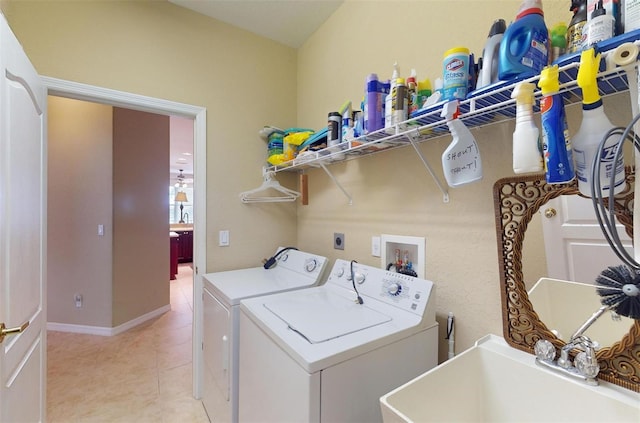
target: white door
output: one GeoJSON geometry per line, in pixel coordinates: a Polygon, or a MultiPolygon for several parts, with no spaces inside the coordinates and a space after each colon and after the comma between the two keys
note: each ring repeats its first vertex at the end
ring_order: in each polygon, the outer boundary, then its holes
{"type": "MultiPolygon", "coordinates": [[[[548,276],[552,278],[594,284],[597,276],[609,266],[622,264],[621,260],[617,257],[607,242],[597,222],[591,199],[587,199],[576,195],[561,196],[548,202],[540,211],[542,215],[545,248],[548,271],[548,276]]],[[[618,233],[627,251],[633,258],[633,249],[632,242],[625,232],[623,226],[618,224],[618,233]]]]}
{"type": "Polygon", "coordinates": [[[46,257],[46,92],[42,82],[9,27],[4,17],[0,13],[0,69],[2,73],[0,88],[0,321],[8,328],[25,329],[5,337],[0,345],[0,422],[30,422],[45,421],[46,401],[46,328],[45,292],[46,257]]]}

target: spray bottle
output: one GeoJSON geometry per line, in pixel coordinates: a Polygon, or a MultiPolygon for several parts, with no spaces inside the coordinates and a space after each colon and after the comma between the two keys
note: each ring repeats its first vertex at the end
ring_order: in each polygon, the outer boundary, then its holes
{"type": "Polygon", "coordinates": [[[540,104],[543,135],[543,150],[546,180],[548,184],[565,183],[570,182],[575,176],[572,154],[572,145],[568,129],[562,96],[559,92],[559,71],[558,64],[550,67],[545,67],[541,73],[538,84],[543,96],[540,104]]]}
{"type": "Polygon", "coordinates": [[[516,99],[517,110],[516,115],[516,126],[513,136],[513,169],[516,174],[535,172],[541,172],[543,169],[543,162],[539,146],[540,142],[539,135],[539,130],[533,121],[533,112],[534,92],[535,84],[528,82],[521,82],[516,85],[511,95],[512,98],[516,99]]]}
{"type": "Polygon", "coordinates": [[[482,170],[482,162],[476,140],[466,126],[458,117],[459,113],[458,108],[458,99],[444,104],[442,111],[441,116],[446,118],[447,124],[453,138],[451,143],[442,155],[442,164],[445,178],[449,186],[455,187],[476,181],[482,179],[483,175],[482,170]]]}
{"type": "Polygon", "coordinates": [[[625,181],[624,160],[621,153],[618,162],[613,163],[617,147],[617,140],[615,136],[609,136],[601,152],[598,145],[606,135],[614,126],[604,113],[603,104],[599,94],[596,78],[600,63],[601,55],[595,53],[595,49],[591,48],[582,52],[580,64],[577,76],[577,82],[583,93],[583,118],[580,128],[573,138],[573,142],[579,191],[584,196],[591,197],[592,171],[594,158],[597,154],[601,162],[600,183],[602,190],[602,197],[609,197],[611,190],[610,181],[612,174],[615,174],[613,191],[614,195],[622,191],[626,185],[625,181]]]}

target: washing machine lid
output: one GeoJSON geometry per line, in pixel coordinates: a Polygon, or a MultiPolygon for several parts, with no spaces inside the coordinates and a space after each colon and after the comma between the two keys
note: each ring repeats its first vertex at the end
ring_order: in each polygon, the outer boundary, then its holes
{"type": "Polygon", "coordinates": [[[305,293],[305,295],[288,297],[265,302],[263,306],[286,323],[288,327],[296,332],[312,344],[322,343],[330,340],[389,322],[393,318],[364,305],[357,304],[353,299],[349,299],[336,295],[329,297],[319,293],[305,293]]]}

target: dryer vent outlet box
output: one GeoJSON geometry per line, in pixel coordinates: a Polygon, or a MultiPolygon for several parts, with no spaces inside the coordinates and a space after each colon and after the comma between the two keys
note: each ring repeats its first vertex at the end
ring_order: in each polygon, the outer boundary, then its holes
{"type": "Polygon", "coordinates": [[[426,259],[425,255],[426,243],[426,239],[422,237],[404,236],[381,234],[381,267],[386,269],[389,263],[395,263],[396,259],[396,251],[399,251],[399,256],[402,261],[405,251],[412,265],[413,270],[417,273],[418,277],[425,279],[426,269],[426,259]]]}

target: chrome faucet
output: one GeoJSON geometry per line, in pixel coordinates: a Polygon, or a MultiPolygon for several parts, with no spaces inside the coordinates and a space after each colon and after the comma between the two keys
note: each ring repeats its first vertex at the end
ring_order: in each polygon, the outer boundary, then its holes
{"type": "Polygon", "coordinates": [[[590,385],[598,385],[598,380],[596,379],[599,369],[594,343],[589,337],[582,335],[573,338],[565,345],[560,349],[560,357],[555,361],[556,351],[552,343],[547,340],[538,340],[534,346],[534,350],[536,354],[536,363],[543,367],[557,371],[561,373],[583,381],[590,385]],[[569,356],[570,352],[575,349],[581,350],[572,362],[569,356]]]}
{"type": "Polygon", "coordinates": [[[596,355],[596,343],[583,333],[601,316],[611,307],[607,306],[602,306],[573,334],[568,343],[563,346],[560,350],[560,356],[555,362],[556,350],[552,343],[547,340],[542,339],[537,341],[534,347],[534,351],[536,355],[536,363],[544,367],[559,371],[564,374],[580,379],[591,385],[599,385],[596,378],[599,371],[599,367],[596,355]],[[572,362],[570,358],[570,352],[575,349],[580,350],[572,362]]]}

